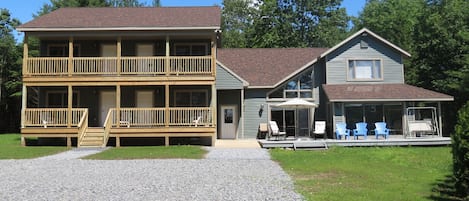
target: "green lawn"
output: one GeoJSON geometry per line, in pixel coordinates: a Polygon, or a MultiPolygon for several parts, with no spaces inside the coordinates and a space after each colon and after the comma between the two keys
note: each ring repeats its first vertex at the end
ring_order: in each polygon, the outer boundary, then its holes
{"type": "Polygon", "coordinates": [[[377,147],[369,148],[354,148],[332,147],[331,149],[322,151],[295,151],[275,149],[271,151],[272,158],[280,163],[283,168],[295,181],[295,188],[308,200],[326,200],[330,201],[339,200],[377,200],[384,201],[407,200],[411,201],[420,200],[432,200],[436,197],[442,198],[436,189],[439,184],[443,183],[451,173],[452,164],[451,147],[395,147],[381,148],[377,147]]]}
{"type": "Polygon", "coordinates": [[[203,158],[206,153],[200,146],[167,146],[169,147],[161,146],[147,146],[143,147],[127,147],[111,148],[107,150],[97,154],[86,157],[84,158],[86,159],[114,160],[139,159],[167,159],[172,158],[195,159],[199,159],[203,158]]]}
{"type": "Polygon", "coordinates": [[[23,159],[34,158],[53,154],[61,152],[68,150],[68,147],[58,146],[32,146],[22,147],[20,140],[20,134],[0,134],[0,159],[23,159]]]}

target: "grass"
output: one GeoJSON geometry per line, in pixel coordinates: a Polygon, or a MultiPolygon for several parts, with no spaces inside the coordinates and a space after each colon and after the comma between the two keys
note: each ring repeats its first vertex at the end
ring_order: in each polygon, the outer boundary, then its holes
{"type": "Polygon", "coordinates": [[[326,200],[330,201],[339,200],[381,200],[385,201],[406,200],[452,200],[440,196],[437,187],[451,174],[452,162],[450,147],[420,147],[354,148],[332,147],[331,149],[322,151],[293,151],[276,149],[271,151],[272,158],[280,163],[283,168],[294,180],[296,189],[308,200],[326,200]]]}
{"type": "Polygon", "coordinates": [[[35,158],[48,155],[54,154],[68,150],[69,148],[65,147],[51,146],[29,146],[25,147],[21,146],[20,134],[0,134],[0,159],[26,159],[35,158]]]}
{"type": "Polygon", "coordinates": [[[86,159],[111,160],[119,160],[142,159],[172,159],[176,158],[189,159],[202,159],[207,152],[198,146],[167,146],[169,147],[161,146],[145,146],[141,147],[137,146],[138,147],[127,147],[111,148],[107,150],[97,154],[86,157],[84,158],[86,159]]]}

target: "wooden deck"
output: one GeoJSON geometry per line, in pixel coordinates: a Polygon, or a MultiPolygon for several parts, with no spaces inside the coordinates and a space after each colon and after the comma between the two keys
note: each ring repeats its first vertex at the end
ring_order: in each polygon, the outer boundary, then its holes
{"type": "Polygon", "coordinates": [[[388,139],[381,139],[369,138],[365,140],[361,139],[357,140],[352,139],[346,140],[324,139],[315,140],[311,138],[289,139],[276,141],[270,140],[257,140],[262,148],[281,148],[304,149],[326,149],[331,146],[354,147],[374,147],[378,146],[382,147],[387,146],[443,146],[451,144],[451,137],[421,137],[411,138],[393,137],[388,139]]]}

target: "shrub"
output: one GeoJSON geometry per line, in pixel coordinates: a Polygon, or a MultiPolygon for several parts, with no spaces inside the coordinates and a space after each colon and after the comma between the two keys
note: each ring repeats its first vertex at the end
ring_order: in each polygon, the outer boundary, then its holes
{"type": "Polygon", "coordinates": [[[455,180],[455,185],[456,195],[464,199],[465,200],[469,200],[469,101],[458,111],[458,121],[455,127],[455,130],[452,136],[452,142],[453,164],[453,173],[455,180]]]}

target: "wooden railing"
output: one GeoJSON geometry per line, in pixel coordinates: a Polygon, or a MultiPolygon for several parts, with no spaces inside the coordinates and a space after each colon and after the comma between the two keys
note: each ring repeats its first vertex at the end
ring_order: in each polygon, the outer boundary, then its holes
{"type": "Polygon", "coordinates": [[[71,66],[69,66],[69,57],[49,57],[27,58],[27,63],[26,72],[22,72],[26,76],[37,76],[90,75],[111,75],[115,76],[126,75],[202,75],[211,75],[214,71],[211,56],[180,56],[158,57],[120,57],[120,59],[117,57],[73,57],[71,66]]]}
{"type": "MultiPolygon", "coordinates": [[[[69,126],[67,117],[68,109],[66,108],[26,108],[24,116],[24,127],[37,127],[41,126],[46,127],[50,126],[61,127],[65,127],[69,126]]],[[[70,127],[74,127],[78,126],[83,115],[87,110],[86,108],[72,108],[71,113],[70,127]]]]}
{"type": "Polygon", "coordinates": [[[171,108],[169,109],[170,115],[169,125],[172,126],[207,126],[212,124],[213,123],[211,117],[212,116],[210,107],[192,107],[182,108],[178,107],[180,108],[171,108]]]}
{"type": "Polygon", "coordinates": [[[41,57],[37,58],[28,58],[27,63],[27,72],[23,73],[26,74],[38,76],[47,76],[56,75],[54,76],[67,75],[68,73],[68,57],[41,57]]]}
{"type": "MultiPolygon", "coordinates": [[[[211,108],[207,107],[186,107],[184,108],[178,107],[174,108],[169,108],[170,118],[165,120],[165,116],[166,108],[120,108],[120,119],[117,118],[117,109],[115,108],[110,109],[110,113],[112,116],[112,123],[113,127],[129,127],[162,127],[166,125],[166,122],[170,126],[208,126],[213,125],[211,117],[211,108]]],[[[106,122],[107,125],[107,119],[106,122]]]]}
{"type": "Polygon", "coordinates": [[[137,74],[160,75],[164,75],[165,73],[165,67],[166,57],[122,57],[121,60],[121,74],[137,74]]]}
{"type": "Polygon", "coordinates": [[[87,75],[85,74],[94,75],[112,75],[117,73],[117,58],[115,57],[77,57],[73,58],[73,70],[72,74],[81,75],[87,75]]]}
{"type": "Polygon", "coordinates": [[[114,116],[115,112],[113,109],[110,109],[106,117],[104,124],[104,132],[103,141],[103,145],[106,145],[109,139],[110,131],[112,127],[113,123],[113,119],[112,117],[114,116]]]}
{"type": "Polygon", "coordinates": [[[88,111],[86,108],[86,110],[83,114],[82,119],[81,117],[80,121],[77,126],[78,128],[78,141],[77,145],[79,146],[82,141],[83,138],[88,128],[88,111]]]}

